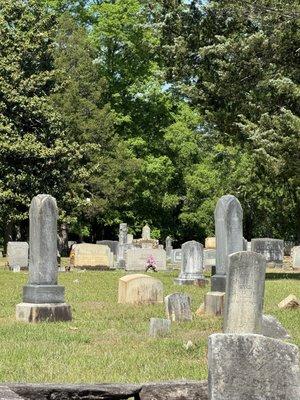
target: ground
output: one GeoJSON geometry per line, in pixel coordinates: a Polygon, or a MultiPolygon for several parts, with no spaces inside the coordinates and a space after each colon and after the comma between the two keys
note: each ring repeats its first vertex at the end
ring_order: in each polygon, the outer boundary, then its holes
{"type": "MultiPolygon", "coordinates": [[[[125,274],[120,271],[94,272],[72,272],[59,274],[59,283],[66,286],[66,301],[72,306],[74,320],[68,323],[44,323],[33,325],[15,322],[15,306],[22,300],[22,286],[27,282],[28,274],[24,272],[14,273],[2,268],[0,270],[0,280],[2,285],[0,303],[0,382],[64,382],[68,383],[83,382],[137,382],[171,380],[187,378],[199,380],[207,378],[207,365],[206,356],[208,335],[221,330],[221,318],[195,315],[193,322],[172,324],[172,333],[167,338],[157,339],[148,337],[149,321],[150,317],[164,317],[164,304],[152,306],[133,306],[117,304],[118,279],[125,274]],[[189,348],[185,346],[189,340],[194,345],[189,348]]],[[[275,315],[287,329],[292,337],[291,342],[300,345],[300,310],[279,310],[277,304],[284,298],[292,293],[300,297],[300,289],[299,274],[290,275],[269,273],[267,277],[265,295],[265,313],[275,315]]],[[[165,295],[179,290],[191,295],[193,313],[202,302],[205,292],[209,291],[209,287],[178,286],[173,284],[173,278],[178,275],[178,270],[171,273],[149,273],[163,281],[165,295]]]]}

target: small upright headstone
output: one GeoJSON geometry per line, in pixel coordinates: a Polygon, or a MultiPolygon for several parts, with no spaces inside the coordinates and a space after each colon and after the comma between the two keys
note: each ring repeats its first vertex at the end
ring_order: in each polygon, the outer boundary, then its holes
{"type": "Polygon", "coordinates": [[[30,245],[29,278],[29,283],[23,287],[23,303],[18,304],[16,308],[16,314],[17,320],[27,322],[52,321],[66,321],[71,320],[71,307],[64,302],[64,287],[57,284],[58,269],[57,266],[57,209],[56,200],[49,195],[40,194],[32,199],[29,214],[30,223],[29,227],[30,245]]]}
{"type": "Polygon", "coordinates": [[[229,263],[227,275],[226,296],[225,302],[224,321],[224,333],[261,333],[262,325],[262,317],[264,294],[264,290],[266,262],[262,255],[252,252],[242,252],[234,253],[229,256],[229,263]]]}
{"type": "Polygon", "coordinates": [[[216,247],[216,238],[214,237],[207,237],[205,240],[205,249],[215,249],[216,247]]]}
{"type": "Polygon", "coordinates": [[[167,236],[166,239],[166,256],[168,261],[171,260],[171,253],[173,249],[172,244],[172,240],[170,236],[167,236]]]}
{"type": "Polygon", "coordinates": [[[7,247],[7,261],[9,269],[13,269],[18,266],[21,270],[26,269],[28,269],[28,243],[26,242],[8,242],[7,247]]]}
{"type": "Polygon", "coordinates": [[[151,232],[150,227],[146,224],[142,229],[142,239],[147,240],[151,239],[151,232]]]}
{"type": "Polygon", "coordinates": [[[208,391],[210,400],[299,400],[300,396],[299,379],[299,354],[297,346],[278,340],[255,334],[212,334],[208,340],[208,362],[209,368],[208,391]]]}
{"type": "Polygon", "coordinates": [[[261,254],[265,257],[268,266],[276,266],[280,267],[283,265],[284,249],[284,241],[279,239],[263,238],[257,238],[251,240],[251,251],[261,254]]]}
{"type": "Polygon", "coordinates": [[[101,244],[81,243],[73,246],[72,253],[70,257],[70,265],[75,268],[78,269],[101,270],[105,270],[113,267],[114,262],[113,255],[108,245],[101,244]]]}
{"type": "Polygon", "coordinates": [[[211,279],[212,292],[213,291],[225,292],[226,284],[226,272],[228,268],[228,256],[233,253],[243,250],[243,213],[242,208],[237,198],[232,195],[226,195],[221,197],[217,203],[214,214],[215,220],[216,248],[216,274],[211,279]]]}
{"type": "Polygon", "coordinates": [[[173,249],[171,252],[171,262],[174,264],[181,264],[182,262],[182,249],[173,249]]]}
{"type": "Polygon", "coordinates": [[[203,271],[203,246],[199,242],[193,241],[188,241],[182,245],[182,267],[181,272],[178,278],[174,280],[176,284],[177,283],[181,285],[186,284],[193,284],[195,280],[204,280],[203,271]]]}
{"type": "Polygon", "coordinates": [[[118,298],[118,303],[123,304],[154,304],[163,302],[163,284],[159,280],[143,274],[133,274],[131,275],[127,275],[119,279],[118,298]]]}
{"type": "Polygon", "coordinates": [[[151,318],[150,321],[149,336],[156,337],[160,337],[165,336],[170,332],[171,322],[170,320],[161,318],[151,318]]]}
{"type": "Polygon", "coordinates": [[[189,296],[183,293],[175,293],[169,295],[165,297],[165,305],[166,315],[168,319],[175,322],[188,321],[192,321],[191,304],[191,300],[189,296]]]}
{"type": "Polygon", "coordinates": [[[133,243],[134,238],[133,234],[127,234],[127,243],[128,245],[132,245],[133,243]]]}

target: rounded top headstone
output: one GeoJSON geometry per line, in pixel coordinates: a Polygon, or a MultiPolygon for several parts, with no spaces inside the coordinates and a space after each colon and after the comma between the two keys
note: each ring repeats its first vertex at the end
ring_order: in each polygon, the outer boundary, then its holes
{"type": "Polygon", "coordinates": [[[227,216],[233,209],[241,219],[243,215],[243,211],[241,205],[239,201],[235,196],[231,195],[223,195],[218,201],[216,205],[214,213],[215,219],[220,218],[226,218],[226,214],[227,216]]]}

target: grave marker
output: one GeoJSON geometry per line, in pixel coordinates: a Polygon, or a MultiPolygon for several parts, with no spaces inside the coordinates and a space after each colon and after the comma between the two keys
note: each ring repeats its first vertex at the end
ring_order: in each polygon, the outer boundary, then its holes
{"type": "Polygon", "coordinates": [[[23,269],[28,269],[28,257],[29,247],[27,242],[8,242],[7,245],[7,260],[8,266],[10,269],[14,269],[16,267],[20,267],[21,271],[23,269]]]}
{"type": "Polygon", "coordinates": [[[142,304],[154,304],[163,302],[163,284],[159,280],[143,274],[134,274],[130,275],[127,275],[119,279],[118,298],[118,303],[123,304],[133,304],[137,305],[142,304]]]}
{"type": "Polygon", "coordinates": [[[199,280],[204,279],[203,272],[203,246],[199,242],[193,241],[188,241],[182,245],[182,263],[181,272],[178,278],[173,281],[181,285],[184,284],[193,284],[195,280],[199,280]]]}
{"type": "Polygon", "coordinates": [[[190,321],[192,320],[191,305],[191,300],[189,296],[184,293],[175,293],[169,295],[165,297],[165,305],[166,315],[168,319],[174,322],[190,321]]]}

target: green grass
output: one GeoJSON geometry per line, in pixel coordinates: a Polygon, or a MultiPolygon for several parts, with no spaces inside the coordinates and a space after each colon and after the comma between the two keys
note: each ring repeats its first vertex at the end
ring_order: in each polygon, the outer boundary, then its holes
{"type": "MultiPolygon", "coordinates": [[[[173,324],[170,336],[159,339],[148,338],[149,317],[164,317],[164,305],[146,306],[117,305],[117,295],[118,279],[125,274],[119,271],[99,272],[75,272],[59,274],[59,283],[66,286],[66,300],[72,307],[74,321],[67,323],[52,323],[26,324],[15,321],[15,305],[21,301],[22,286],[27,282],[28,275],[24,273],[14,273],[0,268],[1,293],[0,300],[0,382],[140,382],[179,379],[207,379],[207,338],[211,333],[221,331],[221,318],[204,316],[194,316],[194,321],[187,323],[173,324]],[[187,350],[184,346],[190,340],[194,344],[187,350]]],[[[278,302],[291,293],[299,295],[300,280],[292,279],[266,280],[265,313],[275,315],[288,330],[292,337],[291,342],[300,345],[300,310],[286,310],[282,311],[277,308],[278,302]]],[[[202,302],[204,295],[210,289],[190,286],[175,286],[172,279],[178,275],[177,271],[170,273],[158,273],[154,275],[164,283],[164,295],[177,291],[185,292],[191,295],[193,313],[202,302]]]]}

